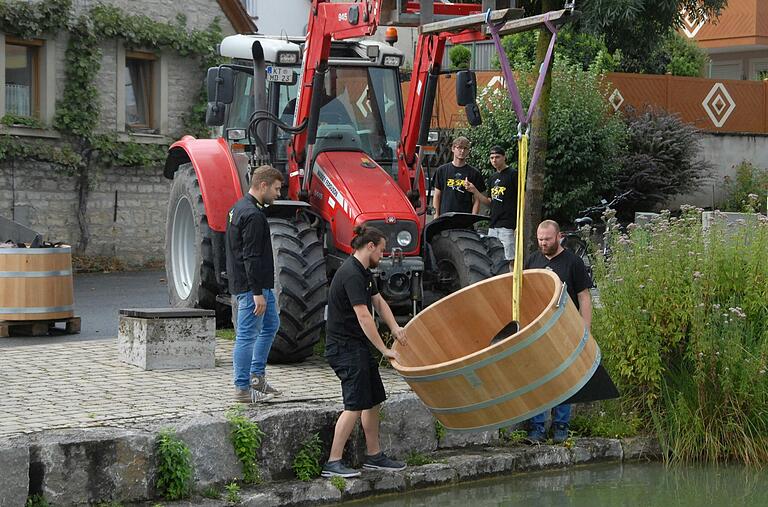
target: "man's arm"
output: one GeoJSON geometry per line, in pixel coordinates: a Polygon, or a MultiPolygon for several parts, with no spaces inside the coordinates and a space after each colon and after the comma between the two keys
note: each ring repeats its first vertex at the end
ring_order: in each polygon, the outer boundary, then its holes
{"type": "Polygon", "coordinates": [[[480,204],[480,200],[477,194],[473,196],[472,214],[478,214],[479,212],[480,204]]]}
{"type": "Polygon", "coordinates": [[[487,205],[491,205],[491,199],[478,190],[476,186],[471,182],[467,181],[466,189],[473,194],[473,213],[476,213],[475,208],[476,205],[479,207],[478,201],[483,204],[487,205]]]}
{"type": "Polygon", "coordinates": [[[577,294],[579,305],[579,311],[581,315],[587,329],[591,331],[592,309],[591,299],[591,295],[589,289],[585,289],[577,294]]]}
{"type": "Polygon", "coordinates": [[[371,314],[366,305],[354,305],[353,307],[359,323],[366,336],[376,349],[380,351],[386,358],[397,360],[399,359],[398,354],[393,350],[386,347],[376,327],[375,322],[371,314]]]}
{"type": "Polygon", "coordinates": [[[266,300],[262,293],[264,283],[263,262],[263,244],[262,239],[264,231],[264,223],[259,216],[250,216],[244,225],[243,230],[243,259],[249,287],[253,293],[254,307],[254,314],[257,316],[264,314],[266,309],[266,300]]]}
{"type": "Polygon", "coordinates": [[[435,210],[434,214],[434,218],[438,218],[440,214],[440,206],[441,194],[441,190],[436,187],[433,191],[433,199],[432,206],[435,210]]]}
{"type": "Polygon", "coordinates": [[[388,304],[380,294],[372,296],[372,305],[387,325],[396,339],[402,344],[405,344],[406,340],[404,329],[398,324],[388,304]]]}

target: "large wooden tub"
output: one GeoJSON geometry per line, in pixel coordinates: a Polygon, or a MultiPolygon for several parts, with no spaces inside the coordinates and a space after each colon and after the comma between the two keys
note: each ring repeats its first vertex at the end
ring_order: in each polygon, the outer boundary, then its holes
{"type": "Polygon", "coordinates": [[[69,246],[53,248],[0,248],[0,320],[43,320],[71,318],[74,313],[71,250],[69,246]]]}
{"type": "Polygon", "coordinates": [[[556,274],[548,270],[525,270],[521,304],[521,329],[515,334],[490,346],[490,341],[511,319],[512,274],[492,278],[461,290],[437,302],[416,316],[406,327],[407,346],[395,345],[401,361],[392,364],[445,428],[462,431],[475,431],[502,427],[527,419],[568,399],[582,388],[592,376],[600,362],[600,349],[587,330],[579,313],[556,274]]]}

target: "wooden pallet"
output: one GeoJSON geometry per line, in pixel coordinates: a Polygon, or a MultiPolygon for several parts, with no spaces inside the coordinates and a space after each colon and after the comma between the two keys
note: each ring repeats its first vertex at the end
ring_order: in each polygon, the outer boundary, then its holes
{"type": "Polygon", "coordinates": [[[70,318],[64,318],[43,320],[27,321],[12,321],[0,320],[0,338],[11,336],[12,333],[15,336],[44,336],[53,333],[76,334],[80,333],[81,327],[81,321],[80,317],[72,317],[70,318]],[[64,323],[64,329],[56,327],[56,323],[64,323]]]}

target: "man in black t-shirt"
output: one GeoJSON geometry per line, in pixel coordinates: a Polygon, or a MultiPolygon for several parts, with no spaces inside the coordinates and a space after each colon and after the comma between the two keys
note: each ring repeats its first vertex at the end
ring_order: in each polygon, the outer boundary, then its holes
{"type": "Polygon", "coordinates": [[[471,183],[467,184],[467,189],[474,194],[478,200],[490,208],[490,220],[488,236],[498,238],[504,247],[505,257],[510,263],[510,272],[512,268],[512,262],[515,256],[515,234],[517,215],[518,174],[516,170],[509,168],[506,163],[505,152],[501,146],[497,145],[490,148],[490,162],[496,172],[489,177],[487,185],[489,196],[484,195],[471,183]]]}
{"type": "Polygon", "coordinates": [[[375,281],[370,269],[377,267],[387,245],[384,234],[376,229],[358,226],[351,246],[356,251],[343,264],[335,274],[329,288],[325,351],[327,360],[341,381],[344,409],[337,422],[329,458],[322,471],[322,477],[356,477],[361,473],[344,465],[341,460],[345,445],[358,419],[361,419],[366,439],[367,450],[363,468],[395,471],[404,469],[406,464],[389,458],[381,451],[379,439],[379,407],[386,397],[377,362],[372,355],[369,346],[373,345],[388,359],[398,359],[397,353],[385,345],[379,333],[372,315],[372,306],[390,329],[394,338],[404,345],[406,341],[404,329],[398,325],[387,303],[378,292],[375,281]]]}
{"type": "MultiPolygon", "coordinates": [[[[590,290],[592,283],[582,259],[569,250],[564,249],[560,243],[560,228],[556,221],[545,220],[538,226],[537,233],[538,251],[530,255],[525,261],[524,269],[543,268],[553,270],[566,285],[569,296],[576,306],[584,321],[585,327],[589,330],[591,326],[592,310],[590,290]]],[[[567,440],[571,411],[570,405],[559,405],[553,409],[553,439],[557,444],[567,440]]],[[[530,428],[528,432],[528,440],[534,442],[542,442],[545,438],[545,432],[544,427],[548,414],[544,412],[530,419],[530,428]]]]}
{"type": "Polygon", "coordinates": [[[470,152],[471,142],[465,137],[457,137],[452,144],[453,161],[439,167],[436,172],[433,199],[434,219],[445,213],[452,212],[477,213],[479,209],[480,201],[467,189],[469,182],[481,192],[485,191],[485,183],[480,172],[466,162],[470,152]]]}

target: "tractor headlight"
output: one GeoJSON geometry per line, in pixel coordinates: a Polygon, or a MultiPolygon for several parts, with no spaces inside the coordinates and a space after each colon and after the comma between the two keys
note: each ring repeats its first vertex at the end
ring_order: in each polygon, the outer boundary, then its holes
{"type": "Polygon", "coordinates": [[[396,237],[397,242],[401,247],[405,247],[409,245],[412,241],[412,236],[410,232],[404,230],[399,232],[396,237]]]}
{"type": "Polygon", "coordinates": [[[383,62],[384,66],[399,67],[401,64],[401,57],[399,56],[385,56],[383,60],[383,62]]]}
{"type": "Polygon", "coordinates": [[[277,58],[278,62],[277,63],[281,65],[294,65],[298,63],[299,59],[299,54],[296,52],[291,52],[283,51],[278,53],[277,58]]]}

